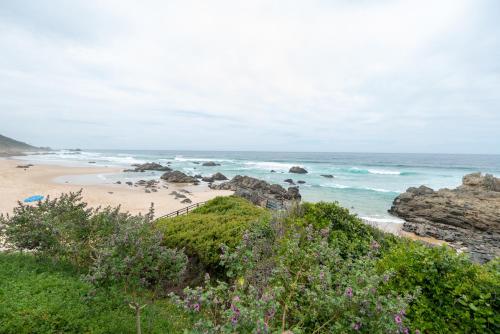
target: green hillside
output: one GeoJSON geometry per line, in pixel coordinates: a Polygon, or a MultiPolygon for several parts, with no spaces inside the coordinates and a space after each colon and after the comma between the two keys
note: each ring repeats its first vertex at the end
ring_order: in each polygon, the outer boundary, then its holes
{"type": "Polygon", "coordinates": [[[25,143],[7,137],[2,135],[0,135],[0,153],[18,152],[23,151],[38,150],[38,148],[25,143]]]}

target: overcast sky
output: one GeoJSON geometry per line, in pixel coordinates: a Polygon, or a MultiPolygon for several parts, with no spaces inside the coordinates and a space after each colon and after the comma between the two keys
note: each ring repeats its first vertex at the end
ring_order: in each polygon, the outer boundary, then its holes
{"type": "Polygon", "coordinates": [[[32,144],[56,147],[162,149],[402,152],[500,153],[500,0],[378,0],[315,0],[179,1],[0,0],[0,133],[32,144]]]}

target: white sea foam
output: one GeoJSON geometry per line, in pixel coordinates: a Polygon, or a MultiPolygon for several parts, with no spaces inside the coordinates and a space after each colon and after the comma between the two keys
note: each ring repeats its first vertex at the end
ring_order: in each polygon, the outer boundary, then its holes
{"type": "Polygon", "coordinates": [[[246,165],[248,169],[259,169],[266,170],[287,171],[292,167],[295,165],[293,164],[288,163],[270,162],[249,161],[244,163],[245,167],[246,165]]]}
{"type": "Polygon", "coordinates": [[[349,172],[357,174],[367,174],[386,175],[401,175],[402,172],[393,170],[375,169],[365,169],[357,167],[352,167],[348,169],[349,172]]]}
{"type": "Polygon", "coordinates": [[[364,216],[359,217],[363,220],[379,224],[389,223],[394,224],[403,224],[404,222],[404,220],[394,217],[387,217],[383,218],[377,217],[364,216]]]}
{"type": "Polygon", "coordinates": [[[225,162],[234,162],[234,160],[228,159],[208,158],[201,158],[189,157],[185,157],[181,155],[178,155],[174,157],[175,162],[176,161],[183,162],[200,162],[204,161],[225,162]]]}
{"type": "Polygon", "coordinates": [[[339,184],[331,183],[324,183],[319,185],[321,187],[333,188],[342,189],[364,190],[379,192],[388,193],[400,193],[400,191],[395,191],[381,188],[363,187],[351,186],[339,184]]]}

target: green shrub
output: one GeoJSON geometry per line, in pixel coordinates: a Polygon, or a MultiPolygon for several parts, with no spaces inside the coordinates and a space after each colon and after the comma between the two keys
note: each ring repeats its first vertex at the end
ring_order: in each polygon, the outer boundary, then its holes
{"type": "Polygon", "coordinates": [[[394,244],[398,242],[396,237],[366,224],[355,215],[350,213],[348,209],[342,207],[336,202],[331,203],[323,202],[317,203],[304,203],[300,205],[290,217],[295,223],[304,226],[312,225],[317,230],[327,228],[330,230],[329,239],[330,244],[338,248],[344,258],[349,257],[355,257],[365,255],[369,252],[375,241],[380,246],[382,251],[386,250],[394,244]]]}
{"type": "Polygon", "coordinates": [[[201,207],[186,215],[168,219],[159,219],[157,225],[164,235],[164,242],[167,247],[185,248],[186,253],[199,259],[205,266],[215,268],[219,262],[221,244],[223,244],[233,248],[240,242],[242,233],[248,228],[251,223],[264,219],[269,216],[268,211],[252,204],[248,200],[233,196],[228,197],[218,197],[210,201],[201,207]]]}
{"type": "Polygon", "coordinates": [[[413,241],[407,241],[394,247],[379,261],[377,268],[381,271],[392,270],[396,272],[387,289],[400,292],[411,291],[418,287],[422,290],[420,296],[412,303],[407,315],[411,321],[412,327],[431,333],[498,333],[500,321],[500,303],[498,297],[500,290],[500,274],[497,267],[493,263],[487,266],[471,263],[464,255],[458,255],[452,250],[445,247],[429,247],[413,241]]]}
{"type": "Polygon", "coordinates": [[[233,252],[225,247],[222,260],[231,282],[206,282],[204,288],[184,289],[184,298],[176,298],[177,303],[193,314],[201,315],[191,333],[280,333],[288,331],[295,333],[342,333],[359,331],[365,333],[402,333],[405,329],[405,308],[411,296],[398,295],[394,293],[382,293],[379,287],[386,284],[390,273],[377,274],[374,269],[374,251],[369,255],[351,260],[342,259],[338,248],[328,242],[329,229],[318,231],[311,226],[304,228],[290,218],[277,217],[267,224],[255,224],[244,234],[241,242],[233,252]]]}
{"type": "MultiPolygon", "coordinates": [[[[123,301],[131,298],[116,288],[95,290],[90,284],[83,282],[72,266],[55,263],[51,260],[44,260],[29,254],[16,254],[0,253],[0,333],[10,334],[35,333],[135,333],[135,318],[128,305],[123,301]]],[[[158,301],[143,310],[142,325],[145,333],[182,333],[184,328],[191,328],[191,318],[177,307],[165,301],[158,301]]]]}

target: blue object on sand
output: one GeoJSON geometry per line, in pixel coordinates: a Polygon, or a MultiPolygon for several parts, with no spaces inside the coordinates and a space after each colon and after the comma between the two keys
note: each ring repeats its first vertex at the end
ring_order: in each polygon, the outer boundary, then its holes
{"type": "Polygon", "coordinates": [[[25,203],[27,203],[39,201],[43,200],[44,196],[40,195],[36,195],[29,197],[25,199],[24,200],[25,203]]]}

